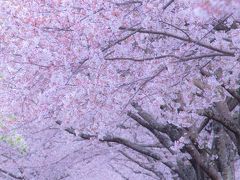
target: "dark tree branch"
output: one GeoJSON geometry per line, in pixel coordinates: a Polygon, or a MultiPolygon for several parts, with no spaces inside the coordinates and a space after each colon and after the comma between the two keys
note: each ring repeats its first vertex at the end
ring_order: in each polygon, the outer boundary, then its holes
{"type": "Polygon", "coordinates": [[[111,135],[107,135],[102,139],[99,141],[106,142],[113,142],[124,145],[125,146],[135,151],[140,153],[141,154],[148,156],[156,160],[158,160],[162,162],[165,165],[170,168],[170,169],[178,174],[179,174],[177,169],[175,165],[172,163],[168,161],[163,159],[160,155],[154,152],[139,145],[135,143],[134,143],[122,138],[113,136],[111,135]]]}
{"type": "Polygon", "coordinates": [[[215,123],[214,125],[215,139],[216,148],[218,156],[218,159],[217,159],[219,167],[219,171],[221,172],[223,179],[233,179],[229,160],[228,156],[229,157],[228,153],[229,153],[226,147],[226,134],[222,125],[221,124],[217,124],[215,123]]]}
{"type": "Polygon", "coordinates": [[[204,120],[200,125],[200,126],[197,131],[197,132],[199,135],[201,131],[206,127],[210,120],[211,119],[208,118],[204,119],[204,120]]]}
{"type": "Polygon", "coordinates": [[[179,139],[183,135],[184,131],[183,129],[176,126],[172,124],[167,124],[165,125],[158,122],[148,113],[141,108],[137,103],[133,102],[132,105],[138,112],[139,115],[147,122],[148,122],[151,127],[156,130],[166,134],[170,137],[172,141],[175,141],[179,139]]]}
{"type": "Polygon", "coordinates": [[[238,137],[240,137],[240,130],[237,123],[236,123],[232,120],[227,119],[216,113],[214,113],[212,109],[205,109],[207,110],[203,110],[205,111],[199,114],[202,115],[203,115],[207,117],[220,123],[225,126],[225,127],[231,131],[238,137]]]}
{"type": "Polygon", "coordinates": [[[175,0],[170,0],[170,1],[166,3],[163,7],[163,10],[167,9],[175,0]]]}
{"type": "Polygon", "coordinates": [[[139,62],[148,61],[160,59],[171,57],[174,58],[179,59],[179,57],[172,55],[164,55],[160,56],[152,57],[140,59],[133,58],[123,57],[112,57],[114,58],[106,57],[105,55],[105,60],[109,60],[114,61],[119,60],[128,61],[132,61],[139,62]]]}
{"type": "Polygon", "coordinates": [[[142,6],[142,1],[136,1],[132,0],[134,1],[129,1],[121,3],[114,3],[118,6],[128,5],[137,4],[141,4],[142,6]]]}
{"type": "Polygon", "coordinates": [[[137,161],[135,158],[133,158],[124,152],[122,151],[120,151],[120,153],[131,161],[135,163],[142,168],[153,173],[154,174],[158,177],[162,179],[165,179],[163,175],[160,171],[155,170],[153,165],[151,166],[146,165],[144,162],[137,161]]]}
{"type": "Polygon", "coordinates": [[[162,21],[160,21],[160,22],[168,25],[182,32],[183,33],[190,39],[190,36],[182,29],[172,24],[162,21]]]}
{"type": "Polygon", "coordinates": [[[112,43],[109,44],[111,45],[109,45],[105,48],[102,49],[103,52],[106,51],[117,44],[118,44],[127,39],[133,35],[137,33],[137,31],[135,31],[126,36],[112,43]]]}
{"type": "Polygon", "coordinates": [[[239,103],[237,100],[237,99],[229,97],[228,97],[226,101],[226,102],[228,105],[229,110],[232,111],[236,108],[234,107],[237,107],[239,103]]]}
{"type": "Polygon", "coordinates": [[[127,61],[132,61],[139,62],[150,61],[166,58],[170,58],[179,59],[175,61],[178,62],[183,62],[193,60],[197,60],[205,58],[222,57],[230,56],[227,54],[211,53],[209,54],[205,54],[197,56],[181,57],[169,54],[170,55],[165,55],[153,57],[139,59],[137,58],[120,57],[106,57],[105,55],[105,60],[118,61],[118,60],[127,61]]]}
{"type": "Polygon", "coordinates": [[[174,150],[173,152],[170,147],[171,147],[173,143],[171,142],[169,138],[160,133],[154,129],[154,127],[149,124],[149,123],[145,121],[141,118],[130,111],[128,113],[129,118],[130,117],[142,126],[147,129],[157,138],[159,142],[163,144],[164,147],[168,149],[171,154],[174,154],[174,150]]]}
{"type": "Polygon", "coordinates": [[[0,168],[0,172],[1,172],[6,175],[10,176],[12,178],[17,179],[24,180],[24,177],[15,175],[12,173],[7,171],[0,168]]]}
{"type": "Polygon", "coordinates": [[[223,88],[237,100],[240,105],[240,97],[239,93],[235,90],[226,88],[225,85],[222,85],[223,88]]]}
{"type": "Polygon", "coordinates": [[[80,62],[79,63],[78,67],[77,67],[75,71],[74,69],[74,71],[70,77],[68,78],[66,83],[64,84],[67,85],[68,85],[69,81],[73,78],[72,77],[78,73],[79,73],[79,71],[82,66],[85,62],[89,60],[89,58],[86,58],[80,62]]]}
{"type": "Polygon", "coordinates": [[[118,29],[123,30],[130,31],[134,31],[134,32],[136,31],[140,33],[147,34],[153,34],[166,36],[170,37],[183,41],[190,43],[193,43],[197,45],[208,49],[211,50],[224,54],[230,56],[235,56],[235,53],[230,51],[224,50],[211,46],[211,45],[200,42],[197,40],[187,38],[183,37],[173,34],[166,32],[159,31],[147,30],[139,30],[135,28],[121,27],[118,29]]]}
{"type": "MultiPolygon", "coordinates": [[[[81,137],[83,139],[88,140],[95,137],[96,139],[97,135],[95,135],[87,133],[81,133],[77,134],[76,129],[72,127],[66,127],[68,128],[63,129],[70,134],[74,135],[75,136],[81,137]]],[[[62,122],[58,120],[57,122],[56,120],[56,124],[61,125],[62,123],[62,122]]]]}
{"type": "Polygon", "coordinates": [[[186,150],[191,156],[200,167],[211,179],[216,180],[220,180],[222,179],[220,175],[216,169],[212,166],[208,164],[206,159],[202,156],[201,155],[193,145],[185,145],[184,147],[186,150]]]}

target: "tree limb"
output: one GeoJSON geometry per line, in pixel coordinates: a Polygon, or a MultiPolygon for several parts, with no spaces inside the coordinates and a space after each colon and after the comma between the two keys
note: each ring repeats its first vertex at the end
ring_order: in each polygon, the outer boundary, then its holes
{"type": "Polygon", "coordinates": [[[170,37],[183,41],[190,43],[193,43],[200,46],[208,49],[211,50],[224,54],[230,56],[235,56],[235,53],[230,51],[224,50],[211,46],[211,45],[200,42],[197,40],[196,40],[189,38],[182,37],[177,35],[162,31],[145,30],[139,30],[135,28],[122,27],[118,28],[121,30],[132,31],[136,31],[140,33],[147,34],[153,34],[166,36],[170,37]]]}
{"type": "Polygon", "coordinates": [[[208,176],[214,180],[221,180],[221,178],[218,172],[213,166],[209,165],[205,159],[205,157],[204,159],[193,145],[186,145],[183,147],[187,149],[186,150],[196,162],[205,173],[207,173],[208,176]]]}
{"type": "Polygon", "coordinates": [[[160,155],[154,152],[139,145],[135,143],[134,143],[122,138],[113,136],[111,135],[106,135],[99,141],[106,142],[113,142],[124,145],[125,146],[133,150],[142,154],[150,157],[156,160],[158,160],[162,162],[162,163],[168,167],[173,171],[177,173],[178,173],[178,171],[175,165],[172,163],[168,161],[163,159],[160,155]]]}

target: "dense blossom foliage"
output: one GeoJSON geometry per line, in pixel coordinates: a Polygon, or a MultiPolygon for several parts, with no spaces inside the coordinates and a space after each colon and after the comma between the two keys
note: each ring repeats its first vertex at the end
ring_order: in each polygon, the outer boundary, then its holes
{"type": "MultiPolygon", "coordinates": [[[[1,159],[1,173],[6,174],[3,169],[11,171],[10,176],[21,177],[28,179],[60,179],[64,177],[71,179],[87,178],[88,159],[98,159],[90,167],[101,166],[100,163],[106,163],[115,155],[105,153],[112,151],[97,141],[110,132],[140,142],[154,142],[152,136],[140,127],[130,121],[126,113],[131,107],[131,102],[137,102],[147,111],[153,114],[160,123],[172,123],[180,127],[198,126],[206,118],[198,111],[211,107],[217,102],[223,101],[230,95],[228,89],[239,89],[240,49],[240,4],[238,0],[176,0],[167,5],[169,1],[163,0],[122,1],[84,0],[5,0],[0,2],[0,113],[1,149],[3,153],[1,159]],[[84,132],[98,137],[93,140],[85,141],[77,140],[69,135],[65,130],[72,126],[76,135],[84,132]]],[[[208,140],[212,139],[210,134],[204,133],[198,138],[201,147],[209,146],[208,140]]],[[[179,151],[187,139],[183,138],[173,144],[172,149],[179,151]]],[[[135,177],[131,171],[123,168],[123,172],[128,172],[130,177],[135,177]]],[[[170,177],[170,170],[162,170],[170,177]]],[[[106,179],[102,173],[99,178],[106,179]]]]}

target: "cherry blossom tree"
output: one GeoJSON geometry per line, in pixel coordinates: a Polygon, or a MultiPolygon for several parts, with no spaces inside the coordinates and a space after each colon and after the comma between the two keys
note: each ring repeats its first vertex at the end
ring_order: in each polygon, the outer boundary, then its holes
{"type": "Polygon", "coordinates": [[[1,133],[1,178],[24,179],[112,179],[115,175],[115,179],[208,179],[233,179],[239,177],[236,172],[240,147],[239,104],[240,100],[239,89],[239,31],[240,15],[238,11],[240,4],[237,0],[199,0],[193,2],[189,0],[104,1],[88,0],[35,0],[31,1],[17,0],[0,1],[0,53],[1,61],[0,65],[1,133]],[[90,176],[92,169],[109,172],[109,166],[112,170],[108,177],[106,173],[90,176]]]}
{"type": "Polygon", "coordinates": [[[122,26],[118,29],[135,36],[131,42],[122,42],[121,46],[134,47],[126,53],[119,51],[120,46],[105,56],[106,60],[115,61],[134,61],[146,69],[149,61],[152,66],[150,71],[155,69],[155,73],[149,77],[136,80],[123,86],[131,86],[138,83],[138,89],[133,94],[131,101],[134,99],[141,102],[144,107],[156,115],[154,117],[138,104],[133,102],[132,105],[137,112],[128,111],[128,116],[143,128],[152,133],[145,136],[154,136],[155,142],[148,144],[143,143],[149,141],[149,137],[145,139],[140,135],[135,135],[136,138],[124,138],[114,133],[103,136],[102,141],[119,143],[143,155],[140,159],[137,155],[132,156],[121,151],[122,155],[139,166],[161,179],[169,178],[166,171],[161,171],[161,164],[171,171],[171,178],[190,179],[235,179],[234,164],[239,154],[239,118],[238,111],[240,97],[238,92],[239,84],[239,64],[238,48],[233,39],[238,38],[235,33],[239,33],[239,15],[236,11],[236,5],[240,2],[212,1],[199,2],[194,10],[199,19],[190,12],[191,8],[180,3],[176,3],[172,8],[165,8],[174,2],[170,1],[160,11],[157,4],[152,3],[151,12],[145,14],[141,11],[144,17],[140,27],[122,26]],[[152,101],[153,107],[146,106],[145,101],[152,101]],[[161,16],[156,16],[156,12],[162,12],[161,16]],[[144,97],[135,98],[142,93],[144,97]]]}

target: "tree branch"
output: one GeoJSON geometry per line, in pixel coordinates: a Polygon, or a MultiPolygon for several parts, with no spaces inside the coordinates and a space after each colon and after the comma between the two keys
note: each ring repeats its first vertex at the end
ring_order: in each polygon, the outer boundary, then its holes
{"type": "Polygon", "coordinates": [[[15,175],[12,173],[7,171],[0,168],[0,172],[2,172],[2,173],[7,175],[15,179],[18,179],[23,180],[24,178],[25,177],[15,175]]]}
{"type": "Polygon", "coordinates": [[[164,179],[163,175],[160,171],[156,171],[154,168],[154,166],[148,166],[146,165],[142,162],[137,161],[135,158],[133,158],[124,152],[122,151],[120,151],[120,153],[131,161],[135,163],[142,168],[153,173],[154,174],[158,177],[162,179],[164,179]]]}
{"type": "Polygon", "coordinates": [[[184,146],[186,150],[196,162],[200,167],[208,176],[214,180],[221,180],[221,178],[219,174],[213,166],[209,165],[205,159],[205,157],[204,159],[193,145],[186,145],[184,146]]]}
{"type": "Polygon", "coordinates": [[[145,121],[141,118],[130,111],[129,111],[127,115],[137,122],[141,125],[147,129],[157,138],[160,143],[162,143],[164,147],[168,149],[171,154],[174,154],[174,151],[169,148],[173,145],[173,141],[172,143],[169,138],[160,133],[154,129],[154,126],[152,126],[147,122],[145,121]]]}
{"type": "Polygon", "coordinates": [[[136,31],[140,33],[147,34],[153,34],[166,36],[170,37],[183,41],[190,43],[193,43],[200,46],[208,49],[211,50],[224,54],[230,56],[235,56],[234,52],[224,50],[211,46],[211,45],[200,42],[197,40],[196,40],[189,38],[182,37],[177,35],[166,32],[159,31],[145,30],[139,30],[135,28],[122,27],[118,28],[121,30],[132,31],[136,31]]]}
{"type": "Polygon", "coordinates": [[[124,145],[125,146],[135,151],[140,153],[141,154],[148,156],[156,160],[158,160],[162,162],[162,163],[168,167],[173,171],[177,173],[178,173],[178,171],[175,165],[172,163],[168,161],[163,159],[160,155],[154,152],[139,145],[135,143],[134,143],[122,138],[113,136],[111,135],[106,135],[99,141],[106,142],[113,142],[124,145]]]}
{"type": "Polygon", "coordinates": [[[163,7],[163,10],[167,9],[175,0],[170,0],[170,1],[166,3],[163,7]]]}

